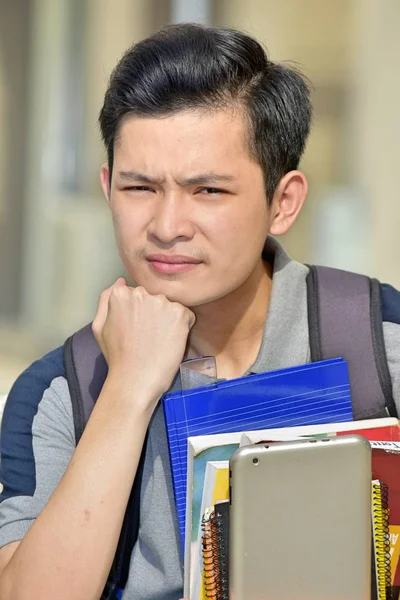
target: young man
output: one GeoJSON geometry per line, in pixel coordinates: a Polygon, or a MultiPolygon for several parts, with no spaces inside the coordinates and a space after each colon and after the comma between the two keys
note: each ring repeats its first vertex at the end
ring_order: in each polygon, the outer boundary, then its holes
{"type": "MultiPolygon", "coordinates": [[[[307,181],[298,168],[312,118],[308,86],[297,72],[269,61],[259,43],[246,35],[233,31],[185,25],[168,28],[136,45],[124,56],[113,73],[99,120],[108,155],[108,163],[101,168],[101,184],[112,214],[119,251],[128,274],[137,287],[131,287],[121,278],[101,295],[92,328],[108,364],[108,376],[80,441],[76,449],[73,419],[61,348],[33,364],[16,382],[5,408],[2,435],[2,483],[0,535],[0,596],[2,600],[99,600],[110,569],[147,429],[149,429],[141,491],[141,518],[139,536],[131,558],[129,577],[123,598],[175,600],[182,595],[182,573],[166,435],[160,398],[167,391],[180,385],[176,375],[182,359],[206,355],[215,355],[220,379],[310,362],[306,286],[307,267],[290,260],[273,237],[285,233],[295,221],[307,195],[307,181]]],[[[400,323],[384,323],[384,335],[395,400],[400,406],[400,323]]]]}

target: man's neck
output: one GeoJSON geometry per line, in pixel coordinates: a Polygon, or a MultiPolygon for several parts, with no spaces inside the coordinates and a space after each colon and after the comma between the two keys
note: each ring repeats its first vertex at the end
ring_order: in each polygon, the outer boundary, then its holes
{"type": "Polygon", "coordinates": [[[186,358],[205,356],[215,356],[217,363],[217,373],[219,378],[229,379],[243,375],[256,359],[261,345],[269,303],[272,284],[272,265],[261,260],[250,277],[240,288],[230,294],[214,302],[195,308],[196,322],[191,333],[186,358]]]}

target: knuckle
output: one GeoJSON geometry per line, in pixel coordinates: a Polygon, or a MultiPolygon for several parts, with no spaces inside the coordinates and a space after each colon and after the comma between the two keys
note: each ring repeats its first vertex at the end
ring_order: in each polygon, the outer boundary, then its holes
{"type": "Polygon", "coordinates": [[[109,292],[109,288],[108,288],[104,290],[100,293],[100,294],[99,298],[102,299],[106,299],[108,296],[109,292]]]}
{"type": "Polygon", "coordinates": [[[172,309],[175,314],[179,317],[181,317],[185,315],[187,309],[179,303],[175,302],[173,303],[172,304],[172,309]]]}
{"type": "Polygon", "coordinates": [[[120,298],[124,296],[125,294],[125,288],[122,286],[114,286],[111,292],[111,297],[118,298],[120,298]]]}
{"type": "Polygon", "coordinates": [[[138,286],[132,289],[132,293],[134,297],[142,298],[143,297],[146,295],[146,291],[144,287],[142,286],[138,286]]]}
{"type": "Polygon", "coordinates": [[[157,301],[161,303],[165,303],[169,301],[168,300],[167,297],[163,294],[158,294],[153,297],[157,300],[157,301]]]}

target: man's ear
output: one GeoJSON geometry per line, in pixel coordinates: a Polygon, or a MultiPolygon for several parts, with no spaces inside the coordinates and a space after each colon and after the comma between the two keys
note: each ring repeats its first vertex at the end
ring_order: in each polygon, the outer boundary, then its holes
{"type": "Polygon", "coordinates": [[[271,221],[269,231],[270,234],[276,236],[286,233],[290,228],[296,219],[302,208],[306,198],[308,189],[308,184],[304,174],[296,170],[288,173],[281,179],[275,191],[271,207],[271,221]]]}
{"type": "Polygon", "coordinates": [[[109,205],[110,203],[111,191],[111,180],[110,173],[108,165],[105,163],[101,165],[100,176],[100,183],[105,197],[108,203],[109,205]]]}

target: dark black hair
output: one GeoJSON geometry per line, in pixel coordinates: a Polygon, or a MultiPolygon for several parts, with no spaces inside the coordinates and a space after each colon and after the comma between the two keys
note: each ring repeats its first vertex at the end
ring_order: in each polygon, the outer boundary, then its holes
{"type": "Polygon", "coordinates": [[[271,201],[277,184],[284,174],[297,168],[309,133],[312,113],[309,85],[306,80],[296,69],[270,61],[263,47],[249,35],[232,29],[207,27],[195,24],[180,24],[166,27],[135,45],[125,53],[112,73],[99,119],[102,136],[107,150],[109,166],[112,173],[114,146],[122,121],[127,115],[148,116],[163,116],[192,108],[220,108],[239,103],[245,109],[249,124],[249,149],[251,154],[263,168],[267,198],[271,201]]]}

